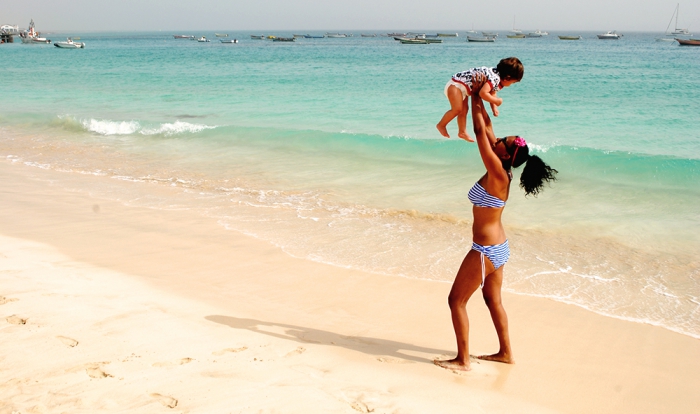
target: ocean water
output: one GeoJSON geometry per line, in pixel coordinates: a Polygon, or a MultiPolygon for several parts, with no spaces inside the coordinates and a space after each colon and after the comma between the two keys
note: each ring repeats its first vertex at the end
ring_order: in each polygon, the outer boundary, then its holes
{"type": "MultiPolygon", "coordinates": [[[[172,33],[72,33],[88,45],[84,50],[65,50],[43,45],[0,44],[3,68],[0,78],[0,157],[8,163],[53,170],[70,186],[70,178],[88,173],[99,178],[94,188],[80,189],[127,204],[166,209],[186,209],[211,218],[224,227],[269,241],[296,257],[384,274],[450,282],[471,243],[471,206],[465,194],[485,171],[475,144],[440,137],[434,126],[449,106],[442,89],[453,73],[475,66],[494,65],[503,57],[518,56],[526,67],[523,81],[502,91],[501,116],[493,119],[496,135],[523,135],[537,154],[559,171],[559,180],[538,197],[527,197],[514,184],[503,219],[513,252],[506,268],[504,289],[511,292],[554,299],[617,318],[656,325],[700,339],[700,132],[697,117],[700,100],[700,49],[655,40],[659,33],[629,33],[618,41],[603,41],[586,32],[580,41],[559,41],[555,33],[540,39],[502,39],[490,44],[467,43],[463,33],[440,44],[402,45],[390,38],[298,39],[293,44],[250,39],[250,33],[228,32],[239,44],[220,44],[213,33],[199,32],[213,40],[210,44],[172,38],[172,33]]],[[[69,34],[46,34],[57,41],[69,34]]],[[[456,136],[455,122],[448,129],[456,136]]]]}

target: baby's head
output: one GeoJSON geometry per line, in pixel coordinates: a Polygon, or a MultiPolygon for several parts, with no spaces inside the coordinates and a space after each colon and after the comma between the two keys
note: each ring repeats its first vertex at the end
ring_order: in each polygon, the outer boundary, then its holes
{"type": "Polygon", "coordinates": [[[496,68],[498,72],[501,77],[501,81],[504,86],[509,86],[514,83],[519,82],[522,78],[524,74],[524,70],[523,66],[521,62],[518,58],[514,57],[509,57],[501,60],[498,64],[496,68]]]}

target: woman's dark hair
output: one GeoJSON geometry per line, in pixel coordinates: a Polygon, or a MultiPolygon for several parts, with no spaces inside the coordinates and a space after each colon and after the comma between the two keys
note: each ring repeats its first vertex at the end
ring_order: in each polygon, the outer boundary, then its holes
{"type": "Polygon", "coordinates": [[[529,147],[526,145],[522,147],[517,147],[517,152],[515,151],[516,147],[514,146],[508,149],[508,152],[512,157],[515,152],[515,158],[510,160],[504,160],[504,168],[510,169],[510,167],[517,168],[523,164],[526,164],[520,178],[520,187],[524,190],[526,195],[533,195],[536,197],[543,189],[545,182],[549,183],[556,180],[557,170],[552,168],[536,155],[529,155],[529,147]]]}
{"type": "Polygon", "coordinates": [[[501,60],[498,64],[496,68],[498,72],[502,79],[508,79],[518,81],[522,80],[524,73],[524,68],[521,62],[518,58],[514,57],[509,57],[501,60]]]}

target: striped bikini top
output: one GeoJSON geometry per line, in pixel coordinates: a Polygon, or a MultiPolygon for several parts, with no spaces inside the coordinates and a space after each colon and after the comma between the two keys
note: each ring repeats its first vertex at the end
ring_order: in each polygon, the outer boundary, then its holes
{"type": "Polygon", "coordinates": [[[469,199],[476,207],[501,208],[505,207],[506,202],[498,198],[490,195],[477,181],[467,194],[469,199]]]}

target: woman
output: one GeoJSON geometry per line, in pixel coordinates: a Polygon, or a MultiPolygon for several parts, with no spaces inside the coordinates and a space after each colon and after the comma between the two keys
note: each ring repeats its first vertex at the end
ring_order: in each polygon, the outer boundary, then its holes
{"type": "Polygon", "coordinates": [[[557,171],[545,164],[539,157],[529,155],[529,149],[524,139],[515,135],[496,139],[490,119],[478,94],[472,94],[472,118],[479,151],[487,171],[467,194],[473,205],[473,246],[462,262],[454,282],[448,299],[457,341],[458,354],[456,358],[449,360],[434,360],[435,364],[448,369],[466,371],[470,370],[468,341],[469,337],[469,324],[466,308],[467,302],[478,287],[482,287],[482,293],[498,334],[500,350],[495,354],[480,356],[481,359],[507,363],[514,363],[509,337],[507,316],[501,302],[501,290],[504,266],[509,256],[509,246],[501,220],[502,213],[509,195],[509,189],[512,178],[511,167],[516,168],[525,163],[519,186],[525,190],[526,195],[538,195],[546,182],[554,181],[557,171]]]}

